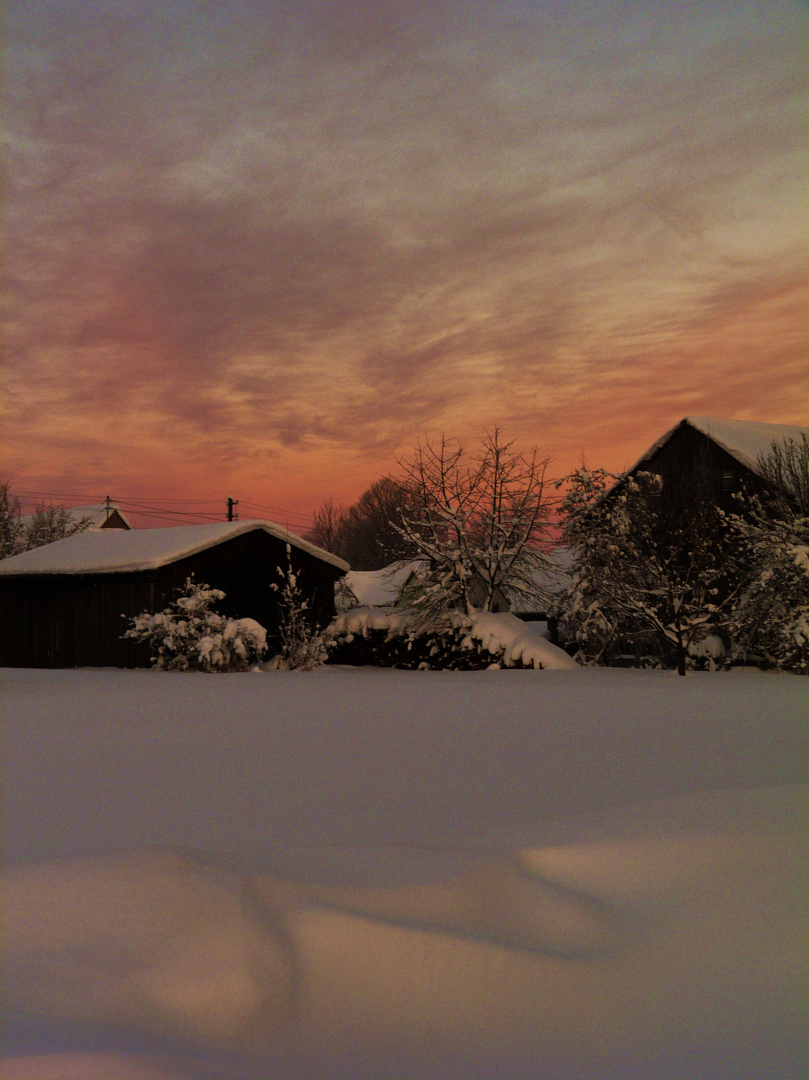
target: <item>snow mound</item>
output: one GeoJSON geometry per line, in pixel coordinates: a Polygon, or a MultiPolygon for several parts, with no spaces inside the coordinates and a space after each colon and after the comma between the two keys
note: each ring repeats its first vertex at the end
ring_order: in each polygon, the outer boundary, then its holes
{"type": "Polygon", "coordinates": [[[476,614],[470,632],[470,638],[481,642],[484,648],[494,655],[502,654],[504,667],[511,667],[519,664],[536,669],[572,670],[578,665],[560,648],[534,632],[516,616],[506,613],[487,613],[476,614]]]}

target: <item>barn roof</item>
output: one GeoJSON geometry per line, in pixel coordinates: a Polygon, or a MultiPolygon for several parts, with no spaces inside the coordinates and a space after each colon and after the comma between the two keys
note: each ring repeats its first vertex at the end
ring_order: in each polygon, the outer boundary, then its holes
{"type": "Polygon", "coordinates": [[[803,426],[774,424],[752,421],[730,420],[698,416],[687,416],[657,440],[628,471],[632,472],[640,467],[665,445],[678,429],[684,425],[692,427],[701,432],[753,472],[758,472],[758,456],[769,454],[773,442],[789,439],[800,441],[803,434],[809,436],[809,427],[803,426]]]}
{"type": "Polygon", "coordinates": [[[153,529],[125,530],[98,530],[83,532],[0,561],[0,575],[75,574],[123,572],[155,569],[210,548],[239,535],[260,529],[343,571],[348,571],[348,563],[297,536],[281,526],[265,520],[243,520],[242,521],[153,529]]]}

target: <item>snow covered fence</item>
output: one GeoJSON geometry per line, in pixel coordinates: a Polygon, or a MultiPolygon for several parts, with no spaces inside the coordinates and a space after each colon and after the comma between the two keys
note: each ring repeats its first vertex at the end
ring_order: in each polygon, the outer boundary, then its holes
{"type": "Polygon", "coordinates": [[[576,664],[565,652],[533,632],[519,619],[511,614],[482,612],[470,617],[454,611],[448,612],[437,628],[420,632],[413,629],[413,618],[406,611],[361,607],[339,614],[327,631],[326,642],[331,663],[432,670],[473,670],[507,668],[551,669],[562,670],[575,668],[576,664]]]}

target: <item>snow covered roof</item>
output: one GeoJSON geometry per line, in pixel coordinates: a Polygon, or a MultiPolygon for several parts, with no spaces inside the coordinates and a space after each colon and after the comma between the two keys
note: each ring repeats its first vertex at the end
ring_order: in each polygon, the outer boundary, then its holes
{"type": "Polygon", "coordinates": [[[361,607],[383,607],[396,605],[402,590],[413,572],[421,564],[417,561],[399,561],[377,571],[351,571],[346,575],[345,582],[350,588],[361,607]]]}
{"type": "MultiPolygon", "coordinates": [[[[547,553],[547,564],[542,570],[532,576],[537,587],[545,597],[555,597],[560,595],[572,582],[571,570],[576,554],[574,547],[561,545],[547,553]]],[[[515,614],[520,616],[537,611],[537,602],[519,598],[515,600],[511,599],[511,611],[515,614]]]]}
{"type": "MultiPolygon", "coordinates": [[[[397,604],[411,576],[421,564],[420,560],[398,561],[377,571],[349,571],[345,578],[345,584],[349,586],[360,607],[391,607],[397,604]]],[[[570,584],[570,569],[574,556],[573,548],[561,546],[549,553],[547,567],[536,576],[536,585],[548,595],[558,595],[570,584]]],[[[511,610],[522,611],[526,605],[517,603],[511,610]]]]}
{"type": "Polygon", "coordinates": [[[348,563],[297,536],[281,526],[265,520],[243,520],[231,522],[153,529],[123,530],[117,529],[89,530],[0,561],[0,575],[69,574],[134,571],[155,569],[219,544],[241,534],[260,529],[344,571],[348,571],[348,563]]]}
{"type": "Polygon", "coordinates": [[[641,457],[628,472],[632,472],[652,457],[673,435],[681,426],[688,425],[701,432],[752,471],[758,472],[758,456],[770,453],[773,441],[782,441],[790,438],[799,442],[804,434],[809,436],[809,427],[804,426],[772,424],[753,421],[729,420],[698,416],[687,416],[655,442],[641,457]]]}
{"type": "MultiPolygon", "coordinates": [[[[78,523],[83,519],[90,518],[89,528],[93,530],[101,529],[112,512],[116,512],[129,530],[133,527],[117,504],[113,503],[105,503],[81,507],[70,507],[64,508],[72,521],[78,523]]],[[[31,522],[34,516],[32,513],[21,517],[21,523],[26,524],[31,522]]]]}

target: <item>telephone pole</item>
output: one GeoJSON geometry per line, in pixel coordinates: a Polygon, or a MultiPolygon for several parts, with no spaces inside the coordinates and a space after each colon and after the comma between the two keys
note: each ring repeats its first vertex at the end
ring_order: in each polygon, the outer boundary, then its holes
{"type": "Polygon", "coordinates": [[[227,503],[227,521],[231,522],[238,519],[238,514],[234,512],[234,507],[238,506],[238,501],[228,496],[227,503]]]}

